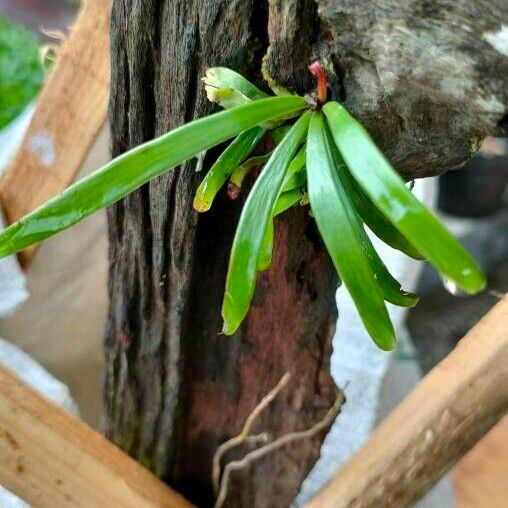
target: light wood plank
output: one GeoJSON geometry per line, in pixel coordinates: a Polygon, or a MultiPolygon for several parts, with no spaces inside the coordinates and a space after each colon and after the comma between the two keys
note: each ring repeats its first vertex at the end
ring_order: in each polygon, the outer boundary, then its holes
{"type": "Polygon", "coordinates": [[[459,462],[453,472],[453,477],[456,496],[456,502],[457,508],[506,508],[508,502],[508,416],[506,416],[459,462]]]}
{"type": "MultiPolygon", "coordinates": [[[[106,117],[109,92],[110,73],[109,56],[109,18],[112,0],[87,0],[84,5],[69,37],[60,50],[58,59],[38,100],[35,113],[21,147],[0,183],[0,198],[8,223],[14,222],[66,188],[73,179],[106,117]]],[[[35,252],[33,247],[21,254],[20,258],[24,267],[29,264],[35,252]]]]}
{"type": "Polygon", "coordinates": [[[117,508],[161,508],[166,507],[187,508],[191,505],[159,480],[147,470],[85,424],[48,402],[8,371],[0,367],[0,483],[36,508],[52,508],[71,507],[96,508],[100,507],[117,508]]]}
{"type": "Polygon", "coordinates": [[[508,297],[504,297],[460,342],[455,350],[426,376],[421,382],[375,431],[365,446],[307,506],[313,508],[405,507],[418,499],[508,411],[508,297]]]}

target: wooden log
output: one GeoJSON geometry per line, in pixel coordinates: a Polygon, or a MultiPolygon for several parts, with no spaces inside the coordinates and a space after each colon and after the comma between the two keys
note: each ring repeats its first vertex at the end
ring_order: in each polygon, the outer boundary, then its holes
{"type": "MultiPolygon", "coordinates": [[[[85,2],[77,21],[68,38],[59,51],[59,57],[39,98],[36,110],[20,149],[0,183],[0,197],[8,223],[14,222],[63,190],[71,183],[106,117],[109,93],[110,72],[109,57],[109,21],[111,0],[90,0],[85,2]]],[[[22,265],[29,266],[35,252],[34,247],[20,254],[22,265]]]]}
{"type": "Polygon", "coordinates": [[[447,358],[437,365],[375,431],[365,446],[309,504],[307,508],[329,508],[405,507],[417,500],[501,418],[508,410],[508,297],[504,297],[462,340],[457,347],[447,358]]]}
{"type": "Polygon", "coordinates": [[[190,508],[190,504],[144,468],[95,431],[66,412],[48,402],[8,371],[0,367],[0,483],[36,508],[84,507],[133,508],[159,508],[163,507],[190,508]]]}

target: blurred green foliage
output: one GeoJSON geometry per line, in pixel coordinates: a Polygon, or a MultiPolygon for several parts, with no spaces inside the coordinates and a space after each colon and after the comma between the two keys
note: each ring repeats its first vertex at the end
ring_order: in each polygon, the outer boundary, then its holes
{"type": "Polygon", "coordinates": [[[44,71],[39,61],[39,41],[37,37],[23,28],[0,17],[0,129],[4,127],[12,120],[21,113],[24,108],[35,96],[41,87],[44,76],[44,71]]]}

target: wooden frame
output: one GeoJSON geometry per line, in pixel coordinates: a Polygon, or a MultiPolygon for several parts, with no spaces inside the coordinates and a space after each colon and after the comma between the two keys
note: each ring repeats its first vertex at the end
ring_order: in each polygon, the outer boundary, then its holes
{"type": "MultiPolygon", "coordinates": [[[[72,181],[105,120],[107,113],[110,77],[109,54],[109,21],[112,0],[87,0],[68,38],[59,50],[59,57],[40,96],[37,107],[19,151],[0,182],[0,197],[7,222],[13,223],[67,187],[72,181]]],[[[19,255],[22,266],[28,267],[35,253],[36,248],[30,248],[19,255]]]]}
{"type": "Polygon", "coordinates": [[[505,296],[459,343],[456,349],[432,370],[375,431],[365,446],[308,506],[308,508],[374,507],[385,506],[404,507],[420,498],[459,459],[508,411],[508,296],[505,296]]]}

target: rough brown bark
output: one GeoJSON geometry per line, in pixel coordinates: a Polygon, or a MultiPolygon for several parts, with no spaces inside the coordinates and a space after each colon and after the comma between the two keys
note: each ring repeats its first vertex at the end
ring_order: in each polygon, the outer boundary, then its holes
{"type": "MultiPolygon", "coordinates": [[[[106,380],[106,435],[201,506],[211,505],[211,459],[218,445],[238,432],[253,407],[278,381],[285,371],[293,372],[293,381],[262,416],[258,427],[276,435],[309,427],[323,416],[336,395],[328,369],[330,345],[336,318],[334,298],[337,279],[306,210],[291,213],[278,223],[273,267],[260,277],[252,309],[240,331],[232,339],[217,335],[221,328],[220,308],[229,251],[242,202],[231,202],[222,195],[210,213],[197,217],[192,208],[192,200],[200,175],[193,160],[125,199],[109,211],[111,311],[106,336],[107,371],[106,380]]],[[[267,12],[264,5],[250,0],[143,1],[116,0],[112,15],[112,87],[111,108],[113,155],[211,110],[198,81],[208,65],[228,65],[256,79],[266,47],[267,12]]],[[[285,506],[296,496],[300,483],[318,456],[321,437],[275,454],[233,479],[228,506],[285,506]]]]}
{"type": "MultiPolygon", "coordinates": [[[[198,218],[192,210],[192,196],[200,177],[194,160],[131,195],[109,211],[111,309],[106,338],[106,429],[108,436],[202,506],[211,504],[210,469],[212,454],[219,443],[239,430],[249,411],[288,369],[296,374],[294,383],[263,417],[260,427],[278,434],[304,427],[318,419],[333,399],[333,385],[328,370],[331,337],[335,318],[334,298],[335,276],[310,219],[304,210],[288,213],[278,222],[275,261],[270,271],[261,276],[252,310],[240,332],[233,339],[219,338],[221,300],[228,254],[241,203],[220,198],[213,211],[198,218]]],[[[333,68],[332,90],[365,124],[405,178],[435,174],[463,163],[484,135],[506,126],[508,60],[485,36],[508,24],[508,8],[504,0],[411,0],[404,2],[396,0],[272,0],[267,3],[255,0],[116,0],[112,17],[112,85],[111,108],[113,155],[211,110],[198,83],[206,65],[229,65],[253,79],[259,78],[260,60],[266,53],[265,68],[274,82],[304,93],[311,83],[306,67],[313,55],[329,59],[333,68]]],[[[230,506],[287,506],[318,453],[318,440],[273,456],[233,481],[230,506]]]]}

